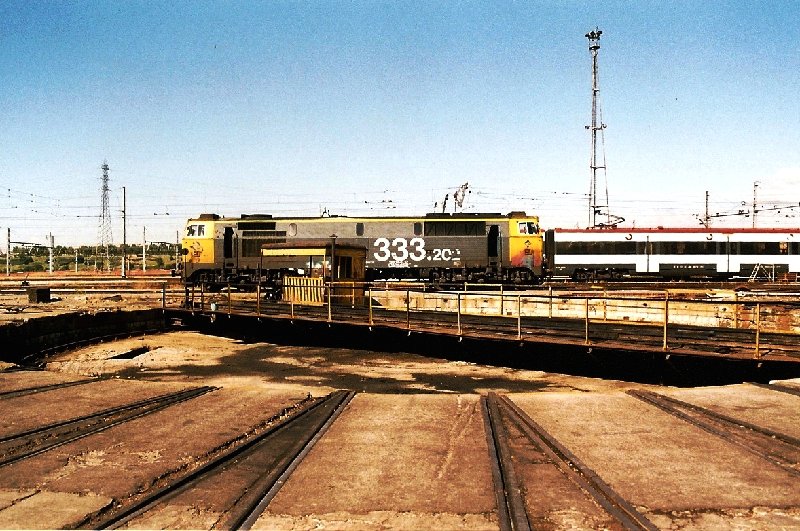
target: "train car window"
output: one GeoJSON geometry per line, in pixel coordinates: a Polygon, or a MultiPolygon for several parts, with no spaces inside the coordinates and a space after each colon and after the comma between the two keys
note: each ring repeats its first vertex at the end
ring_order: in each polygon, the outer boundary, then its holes
{"type": "Polygon", "coordinates": [[[608,241],[604,242],[556,242],[556,254],[573,255],[631,255],[643,252],[643,247],[637,246],[637,242],[619,241],[608,241]]]}
{"type": "Polygon", "coordinates": [[[197,228],[197,232],[198,236],[204,236],[205,232],[205,226],[203,225],[198,225],[197,228]]]}
{"type": "Polygon", "coordinates": [[[780,245],[778,242],[740,242],[740,253],[744,255],[771,255],[786,254],[781,252],[780,245]]]}
{"type": "Polygon", "coordinates": [[[187,237],[194,237],[196,234],[196,225],[188,225],[186,233],[187,237]]]}
{"type": "Polygon", "coordinates": [[[654,242],[656,247],[655,254],[676,255],[692,255],[717,254],[719,249],[716,242],[702,241],[699,242],[675,241],[673,242],[654,242]]]}
{"type": "Polygon", "coordinates": [[[415,222],[414,224],[413,231],[415,236],[419,236],[422,235],[423,230],[421,222],[415,222]]]}
{"type": "Polygon", "coordinates": [[[356,223],[356,235],[359,236],[363,236],[364,234],[364,223],[356,223]]]}
{"type": "Polygon", "coordinates": [[[518,231],[520,235],[531,235],[538,234],[540,229],[537,223],[531,222],[518,222],[518,231]]]}
{"type": "Polygon", "coordinates": [[[288,236],[293,237],[297,235],[297,224],[295,223],[290,223],[287,232],[288,236]]]}
{"type": "Polygon", "coordinates": [[[788,242],[780,242],[779,245],[779,254],[784,255],[788,254],[788,249],[789,245],[788,242]]]}

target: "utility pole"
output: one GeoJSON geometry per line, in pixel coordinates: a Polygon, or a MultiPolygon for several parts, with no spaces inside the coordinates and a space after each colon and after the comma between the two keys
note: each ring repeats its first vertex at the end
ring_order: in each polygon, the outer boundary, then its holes
{"type": "Polygon", "coordinates": [[[10,226],[7,230],[7,236],[6,269],[6,276],[10,276],[10,268],[11,236],[11,231],[10,226]]]}
{"type": "Polygon", "coordinates": [[[103,171],[101,190],[101,213],[99,231],[98,246],[105,255],[105,264],[106,270],[110,272],[111,268],[110,254],[109,247],[112,242],[112,225],[109,207],[109,166],[105,160],[101,167],[103,171]]]}
{"type": "Polygon", "coordinates": [[[756,219],[758,211],[757,204],[757,189],[759,185],[759,181],[755,181],[753,185],[753,194],[752,217],[752,228],[756,228],[756,219]]]}
{"type": "Polygon", "coordinates": [[[599,108],[598,99],[599,92],[598,73],[598,59],[599,41],[602,31],[597,28],[585,35],[589,42],[589,48],[592,58],[592,92],[591,125],[586,127],[591,132],[591,150],[590,165],[591,175],[589,197],[589,227],[598,227],[596,216],[600,213],[602,208],[608,209],[608,199],[606,190],[606,205],[599,205],[597,194],[597,172],[601,169],[605,172],[606,168],[604,153],[602,162],[598,160],[597,146],[598,142],[598,131],[602,136],[602,131],[607,127],[602,122],[602,112],[599,108]]]}
{"type": "Polygon", "coordinates": [[[121,267],[121,276],[123,279],[126,278],[126,263],[127,259],[126,238],[126,187],[124,186],[122,187],[123,195],[123,204],[122,208],[123,226],[122,258],[121,267]]]}
{"type": "Polygon", "coordinates": [[[705,214],[703,219],[703,223],[706,229],[710,227],[709,202],[709,191],[705,191],[705,214]]]}
{"type": "Polygon", "coordinates": [[[142,254],[142,272],[146,271],[146,227],[143,227],[143,233],[142,254]]]}
{"type": "Polygon", "coordinates": [[[54,242],[54,238],[51,232],[47,239],[48,243],[49,259],[49,274],[53,275],[53,264],[54,242]]]}

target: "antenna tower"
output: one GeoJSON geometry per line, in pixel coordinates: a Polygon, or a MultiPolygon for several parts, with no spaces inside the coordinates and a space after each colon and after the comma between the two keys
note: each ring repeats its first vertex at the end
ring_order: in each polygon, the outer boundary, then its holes
{"type": "Polygon", "coordinates": [[[586,127],[591,133],[591,148],[590,167],[591,173],[589,197],[589,227],[593,228],[604,227],[613,227],[625,220],[609,213],[608,190],[603,130],[607,127],[602,121],[602,111],[599,102],[598,59],[599,41],[602,31],[597,28],[585,35],[589,42],[589,49],[592,56],[592,96],[591,125],[586,127]],[[598,170],[602,170],[605,184],[605,203],[601,204],[598,198],[597,185],[598,170]],[[601,147],[601,157],[598,159],[598,135],[601,147]],[[607,217],[605,221],[598,221],[598,215],[607,217]]]}
{"type": "Polygon", "coordinates": [[[103,170],[101,190],[101,212],[98,235],[98,247],[104,254],[104,268],[109,272],[111,268],[109,247],[112,243],[112,228],[109,204],[109,167],[105,159],[100,169],[103,170]]]}

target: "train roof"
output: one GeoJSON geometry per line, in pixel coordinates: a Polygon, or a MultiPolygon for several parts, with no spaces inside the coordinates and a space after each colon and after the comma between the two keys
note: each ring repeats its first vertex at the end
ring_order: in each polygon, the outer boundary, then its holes
{"type": "Polygon", "coordinates": [[[660,226],[649,228],[618,228],[584,229],[558,228],[552,229],[560,233],[585,234],[629,234],[652,233],[679,233],[683,234],[690,233],[707,234],[711,233],[724,234],[789,234],[800,233],[800,227],[790,228],[746,228],[720,227],[716,228],[694,227],[667,227],[660,226]]]}
{"type": "Polygon", "coordinates": [[[395,221],[408,220],[421,221],[428,220],[447,220],[460,221],[490,219],[539,218],[535,215],[529,215],[521,211],[512,211],[507,214],[493,213],[429,213],[419,216],[349,216],[341,215],[319,216],[274,216],[267,214],[243,214],[237,217],[229,217],[205,213],[188,221],[290,221],[294,220],[303,221],[327,221],[334,222],[338,220],[348,221],[371,220],[391,220],[395,221]]]}

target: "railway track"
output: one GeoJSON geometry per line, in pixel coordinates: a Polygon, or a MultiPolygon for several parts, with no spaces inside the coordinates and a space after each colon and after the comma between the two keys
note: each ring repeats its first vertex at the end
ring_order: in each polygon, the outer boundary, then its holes
{"type": "Polygon", "coordinates": [[[800,476],[800,439],[713,411],[704,407],[679,400],[675,398],[648,391],[638,390],[629,390],[628,394],[722,439],[762,458],[796,476],[800,476]]]}
{"type": "Polygon", "coordinates": [[[280,420],[259,433],[229,441],[219,452],[209,456],[194,468],[179,470],[165,476],[165,480],[142,492],[135,493],[123,500],[117,500],[102,510],[90,515],[77,525],[78,528],[117,528],[129,522],[136,522],[173,504],[188,503],[193,506],[205,507],[219,515],[213,528],[234,529],[249,529],[255,522],[302,459],[353,398],[355,392],[337,391],[323,398],[312,401],[290,411],[280,420]]]}
{"type": "Polygon", "coordinates": [[[0,392],[0,400],[23,396],[59,389],[101,381],[100,379],[95,378],[93,379],[87,379],[46,385],[15,390],[4,391],[0,392]]]}
{"type": "Polygon", "coordinates": [[[17,462],[87,436],[101,432],[115,426],[166,408],[170,406],[202,395],[216,389],[215,387],[203,386],[155,397],[52,424],[23,432],[0,437],[0,467],[17,462]]]}
{"type": "MultiPolygon", "coordinates": [[[[629,502],[620,496],[592,470],[534,421],[506,396],[491,393],[481,399],[491,460],[501,531],[525,531],[548,524],[529,514],[528,507],[533,507],[547,498],[535,489],[536,483],[524,484],[516,468],[523,460],[555,467],[571,482],[571,496],[587,496],[603,509],[608,516],[619,526],[626,529],[638,529],[655,530],[655,526],[629,502]],[[524,448],[513,442],[512,429],[524,440],[524,448]]],[[[562,488],[560,495],[566,495],[562,488]]]]}

